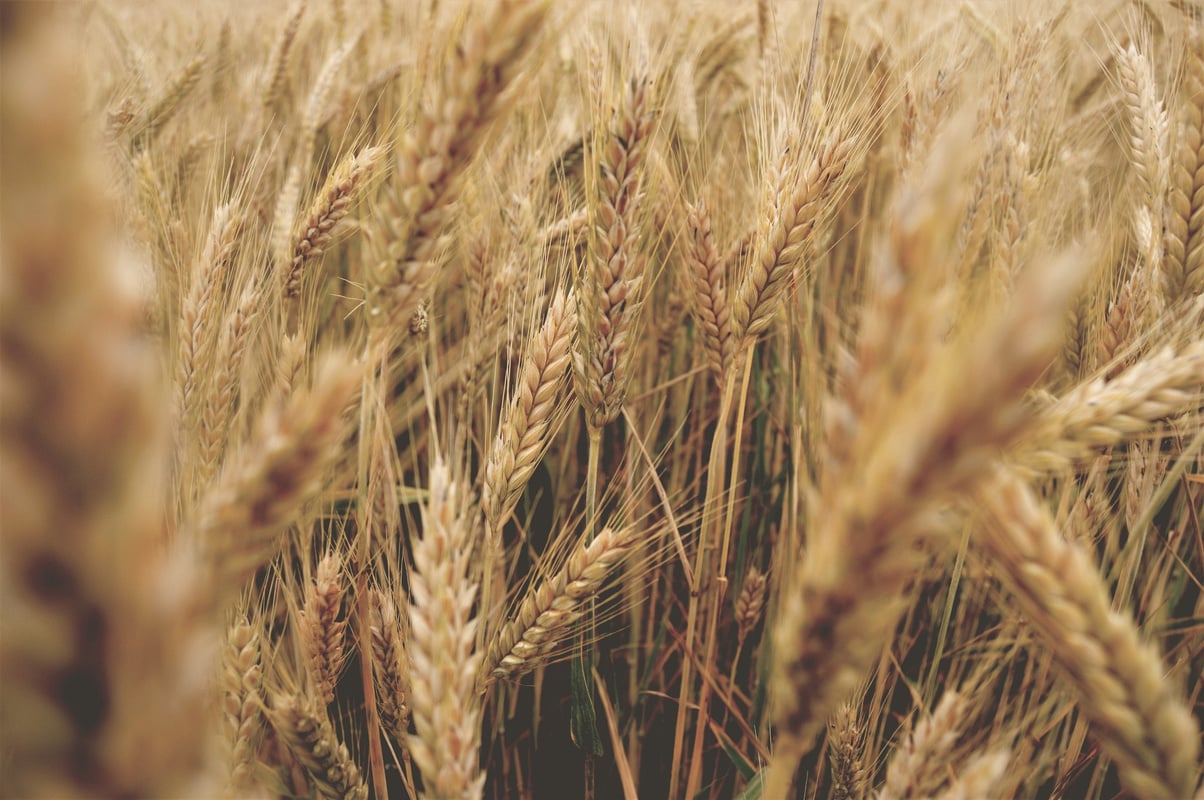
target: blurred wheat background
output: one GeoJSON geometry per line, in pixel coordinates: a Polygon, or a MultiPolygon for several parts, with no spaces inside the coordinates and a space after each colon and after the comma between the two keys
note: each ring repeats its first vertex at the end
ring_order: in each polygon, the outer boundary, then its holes
{"type": "Polygon", "coordinates": [[[1190,0],[1015,1],[596,0],[250,0],[207,3],[107,1],[0,5],[0,796],[15,798],[946,798],[1201,798],[1204,696],[1204,11],[1190,0]]]}

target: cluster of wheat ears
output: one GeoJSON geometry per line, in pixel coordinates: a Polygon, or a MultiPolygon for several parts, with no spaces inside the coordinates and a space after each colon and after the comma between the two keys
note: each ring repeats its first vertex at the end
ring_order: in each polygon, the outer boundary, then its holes
{"type": "Polygon", "coordinates": [[[2,797],[458,798],[1200,798],[1204,710],[1204,12],[1190,0],[673,2],[312,0],[158,4],[103,1],[0,6],[0,162],[3,170],[0,311],[0,792],[2,797]]]}

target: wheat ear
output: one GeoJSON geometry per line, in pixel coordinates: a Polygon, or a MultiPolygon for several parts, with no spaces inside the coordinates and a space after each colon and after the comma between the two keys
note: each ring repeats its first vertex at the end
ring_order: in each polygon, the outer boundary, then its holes
{"type": "Polygon", "coordinates": [[[936,796],[937,800],[1005,800],[1012,795],[1008,795],[1008,782],[1004,780],[1009,773],[1009,768],[1013,766],[1011,753],[1005,748],[976,755],[963,766],[957,768],[949,786],[936,796]]]}
{"type": "Polygon", "coordinates": [[[854,690],[889,635],[901,606],[903,588],[918,566],[916,544],[934,535],[923,517],[935,504],[972,484],[989,467],[991,454],[1018,440],[1032,422],[1023,395],[1045,368],[1059,332],[1062,312],[1079,272],[1066,262],[1047,269],[1029,271],[1008,313],[969,342],[939,358],[934,358],[888,403],[881,403],[851,444],[859,481],[847,481],[842,470],[821,488],[823,514],[816,518],[807,552],[793,573],[775,629],[774,697],[779,739],[771,770],[768,796],[777,800],[787,794],[795,765],[828,715],[854,690]]]}
{"type": "Polygon", "coordinates": [[[859,721],[857,707],[847,702],[841,705],[828,726],[828,756],[830,767],[832,788],[829,795],[832,800],[862,800],[866,793],[868,779],[864,751],[865,726],[859,721]]]}
{"type": "Polygon", "coordinates": [[[373,672],[377,690],[377,700],[382,726],[399,742],[404,744],[408,734],[410,711],[408,703],[409,660],[404,647],[405,635],[393,598],[383,590],[373,590],[371,597],[371,629],[373,672]]]}
{"type": "Polygon", "coordinates": [[[136,149],[145,149],[163,127],[177,112],[183,102],[199,82],[206,60],[205,56],[198,56],[183,68],[166,86],[158,99],[150,106],[134,129],[133,140],[136,149]]]}
{"type": "Polygon", "coordinates": [[[550,304],[544,323],[528,349],[516,393],[496,438],[486,467],[481,501],[482,509],[492,528],[497,532],[513,508],[564,416],[564,390],[569,373],[575,318],[575,303],[571,294],[562,292],[556,295],[550,304]]]}
{"type": "Polygon", "coordinates": [[[427,503],[422,508],[423,533],[413,550],[409,613],[411,635],[406,647],[410,657],[411,709],[416,735],[409,737],[410,754],[422,773],[426,797],[445,800],[482,797],[484,778],[478,767],[481,709],[475,684],[481,658],[474,650],[478,620],[473,616],[479,581],[474,553],[474,535],[468,524],[466,500],[444,463],[437,460],[430,468],[427,503]]]}
{"type": "Polygon", "coordinates": [[[689,306],[699,327],[708,365],[719,380],[726,375],[729,367],[731,326],[726,294],[725,265],[715,246],[710,216],[705,203],[687,205],[687,225],[689,233],[689,250],[686,262],[690,302],[689,306]]]}
{"type": "Polygon", "coordinates": [[[251,785],[254,775],[257,742],[263,726],[262,668],[260,662],[260,642],[258,633],[246,618],[235,623],[228,632],[223,672],[224,707],[227,739],[231,746],[229,782],[227,789],[228,796],[237,796],[251,785]]]}
{"type": "MultiPolygon", "coordinates": [[[[220,357],[213,384],[208,389],[202,409],[192,484],[192,491],[203,492],[209,485],[221,464],[227,443],[229,430],[237,412],[237,401],[243,388],[242,376],[246,358],[251,349],[251,342],[259,320],[264,288],[261,284],[252,281],[243,291],[238,303],[228,316],[220,343],[220,357]]],[[[241,399],[245,406],[247,399],[244,395],[241,399]]]]}
{"type": "Polygon", "coordinates": [[[309,697],[299,696],[275,696],[268,715],[278,735],[307,773],[311,786],[318,796],[327,800],[367,800],[369,786],[363,782],[359,769],[350,755],[346,746],[338,740],[324,709],[315,706],[309,697]]]}
{"type": "Polygon", "coordinates": [[[197,385],[197,365],[208,362],[215,343],[213,319],[235,251],[239,222],[231,204],[225,204],[214,210],[207,243],[187,295],[181,307],[176,374],[176,417],[181,428],[185,428],[192,409],[192,397],[197,385]]]}
{"type": "Polygon", "coordinates": [[[497,0],[469,22],[450,62],[442,66],[434,102],[422,109],[414,126],[403,134],[398,145],[396,176],[389,189],[393,210],[382,221],[385,228],[376,235],[384,249],[370,280],[369,315],[378,340],[388,340],[389,330],[398,329],[410,319],[448,244],[445,228],[467,167],[489,125],[505,108],[505,91],[522,67],[523,58],[541,28],[550,8],[547,0],[497,0]]]}
{"type": "Polygon", "coordinates": [[[1101,450],[1148,431],[1161,420],[1200,408],[1204,398],[1204,339],[1176,348],[1169,348],[1145,357],[1110,380],[1100,378],[1080,384],[1040,413],[1031,438],[1027,438],[1018,448],[1017,461],[1029,470],[1053,472],[1063,470],[1101,450]]]}
{"type": "Polygon", "coordinates": [[[582,541],[559,571],[552,577],[539,583],[525,596],[511,620],[502,626],[488,647],[481,671],[481,684],[487,685],[497,679],[514,679],[540,666],[570,632],[572,623],[580,617],[582,602],[596,595],[605,580],[630,552],[634,541],[634,529],[626,528],[616,530],[606,527],[590,542],[582,541]]]}
{"type": "MultiPolygon", "coordinates": [[[[157,344],[144,334],[146,300],[127,262],[117,262],[101,159],[80,119],[86,96],[78,64],[78,40],[57,19],[56,10],[35,3],[5,6],[0,33],[0,149],[5,185],[0,197],[4,234],[0,239],[0,486],[0,729],[0,795],[16,797],[177,796],[198,775],[204,725],[174,727],[171,720],[201,718],[212,699],[208,677],[188,669],[217,642],[194,621],[176,616],[175,595],[162,591],[164,536],[165,413],[171,401],[156,391],[157,344]]],[[[190,565],[180,564],[179,583],[193,583],[190,565]]]]}
{"type": "Polygon", "coordinates": [[[906,800],[931,796],[944,782],[950,760],[958,739],[959,729],[967,710],[967,700],[955,691],[947,691],[934,711],[916,723],[892,758],[887,769],[886,782],[877,795],[877,800],[906,800]]]}
{"type": "Polygon", "coordinates": [[[298,0],[292,9],[275,43],[270,60],[266,68],[266,80],[261,100],[262,109],[266,112],[275,111],[280,101],[288,69],[288,59],[306,8],[306,0],[298,0]]]}
{"type": "Polygon", "coordinates": [[[300,293],[303,270],[307,262],[319,258],[333,240],[335,227],[348,213],[362,184],[372,173],[383,151],[380,147],[369,147],[348,158],[329,176],[326,183],[294,231],[290,257],[282,280],[284,297],[295,299],[300,293]]]}
{"type": "Polygon", "coordinates": [[[347,588],[340,557],[336,553],[328,552],[319,560],[311,583],[307,586],[304,605],[300,612],[300,620],[303,633],[302,639],[308,658],[309,673],[323,702],[329,704],[334,701],[335,691],[346,657],[345,653],[347,620],[341,611],[347,588]]]}
{"type": "Polygon", "coordinates": [[[1062,670],[1063,679],[1078,698],[1081,712],[1092,724],[1104,752],[1117,763],[1123,783],[1137,795],[1154,800],[1171,800],[1193,796],[1199,777],[1199,731],[1190,711],[1164,676],[1162,660],[1152,647],[1142,642],[1132,618],[1113,609],[1109,590],[1089,557],[1080,548],[1064,539],[1029,487],[1013,474],[1000,468],[974,492],[974,501],[987,517],[988,530],[979,543],[1003,575],[1013,597],[1062,670]]]}
{"type": "Polygon", "coordinates": [[[812,158],[798,167],[797,147],[788,148],[774,170],[771,180],[771,194],[757,227],[751,258],[734,294],[731,306],[731,353],[738,352],[768,329],[782,295],[814,236],[818,223],[838,193],[841,177],[846,169],[856,141],[852,134],[842,131],[832,135],[820,145],[812,158]]]}
{"type": "Polygon", "coordinates": [[[577,393],[590,427],[597,431],[616,418],[622,406],[630,377],[631,350],[643,295],[647,256],[642,251],[640,215],[643,192],[643,169],[653,117],[650,82],[635,78],[629,84],[623,106],[616,110],[598,156],[597,193],[589,239],[589,258],[580,271],[577,294],[578,329],[577,346],[573,358],[577,393]]]}
{"type": "Polygon", "coordinates": [[[277,536],[297,518],[303,506],[315,498],[326,471],[342,443],[344,428],[343,415],[362,378],[362,364],[345,354],[329,354],[315,371],[312,389],[297,392],[282,404],[268,404],[247,447],[224,467],[221,478],[204,499],[196,525],[196,537],[212,570],[218,595],[235,590],[275,553],[277,536]]]}
{"type": "Polygon", "coordinates": [[[1165,245],[1166,249],[1163,265],[1168,304],[1182,297],[1190,298],[1204,293],[1204,26],[1197,22],[1191,26],[1187,39],[1188,43],[1180,101],[1181,114],[1176,145],[1171,163],[1165,245]]]}

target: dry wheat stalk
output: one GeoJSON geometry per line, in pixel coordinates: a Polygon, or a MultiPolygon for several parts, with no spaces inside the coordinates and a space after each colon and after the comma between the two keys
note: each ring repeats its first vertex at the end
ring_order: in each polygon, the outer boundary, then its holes
{"type": "Polygon", "coordinates": [[[426,797],[450,800],[482,797],[484,775],[478,774],[481,708],[475,685],[482,655],[473,651],[479,622],[473,615],[478,589],[477,565],[474,559],[474,535],[468,523],[467,499],[443,463],[436,459],[429,472],[428,500],[422,507],[423,537],[414,545],[409,604],[410,636],[405,646],[410,659],[411,711],[416,733],[407,740],[413,760],[422,773],[426,797]]]}
{"type": "Polygon", "coordinates": [[[311,698],[303,695],[291,696],[274,696],[268,715],[276,732],[306,772],[312,789],[324,800],[367,800],[368,789],[346,747],[335,734],[324,709],[315,706],[311,698]]]}
{"type": "Polygon", "coordinates": [[[1062,670],[1062,677],[1078,698],[1081,713],[1090,720],[1105,753],[1117,763],[1123,783],[1138,796],[1161,800],[1189,797],[1196,791],[1199,774],[1199,732],[1191,714],[1165,676],[1161,659],[1153,648],[1143,642],[1131,618],[1113,609],[1108,589],[1088,555],[1060,535],[1052,519],[1028,487],[1014,475],[1000,468],[975,491],[974,499],[987,518],[989,529],[979,544],[1004,574],[1007,587],[1062,670]]]}
{"type": "Polygon", "coordinates": [[[582,541],[557,573],[529,590],[509,622],[503,625],[490,643],[482,666],[480,684],[486,686],[499,678],[514,679],[545,663],[548,657],[563,641],[582,612],[580,607],[584,601],[595,596],[606,579],[630,552],[635,536],[634,528],[605,528],[590,542],[582,541]]]}
{"type": "Polygon", "coordinates": [[[877,800],[907,800],[911,798],[929,797],[944,783],[952,754],[958,740],[959,730],[968,709],[968,700],[954,690],[945,692],[935,710],[914,725],[903,744],[894,754],[887,769],[885,784],[877,795],[877,800]]]}
{"type": "Polygon", "coordinates": [[[347,590],[340,557],[335,552],[328,552],[318,562],[312,582],[306,587],[305,601],[300,613],[300,620],[308,663],[309,674],[323,702],[327,705],[334,701],[335,691],[346,657],[345,653],[347,620],[342,615],[342,605],[347,590]]]}
{"type": "Polygon", "coordinates": [[[482,510],[494,531],[499,532],[565,415],[564,390],[568,379],[575,318],[575,302],[571,294],[561,291],[551,302],[544,323],[527,350],[516,393],[496,438],[485,470],[481,501],[482,510]]]}
{"type": "Polygon", "coordinates": [[[380,337],[408,322],[433,276],[447,244],[446,225],[468,165],[482,141],[489,124],[505,109],[505,92],[522,67],[525,56],[541,28],[550,8],[546,0],[496,0],[467,23],[463,36],[450,61],[440,68],[430,104],[423,107],[414,126],[404,133],[398,145],[395,178],[390,187],[393,210],[382,219],[384,227],[376,236],[383,251],[370,277],[368,318],[380,337]]]}
{"type": "Polygon", "coordinates": [[[343,441],[343,413],[362,379],[363,365],[346,354],[331,353],[315,370],[312,388],[296,392],[282,404],[268,404],[247,447],[225,464],[219,481],[206,495],[195,524],[195,536],[211,568],[218,595],[238,589],[257,569],[275,554],[277,536],[296,519],[305,504],[315,498],[327,469],[343,441]]]}
{"type": "Polygon", "coordinates": [[[631,349],[638,330],[638,318],[646,289],[644,285],[647,256],[643,251],[641,224],[644,166],[653,119],[651,89],[649,81],[635,77],[629,82],[622,106],[616,109],[597,156],[596,194],[589,240],[589,257],[579,270],[577,292],[578,336],[573,356],[576,390],[588,424],[595,431],[614,421],[622,407],[630,378],[631,349]]]}
{"type": "Polygon", "coordinates": [[[383,590],[374,590],[371,595],[372,611],[371,628],[373,671],[377,692],[377,700],[382,726],[400,743],[404,744],[408,734],[410,712],[408,704],[409,663],[404,644],[405,634],[402,628],[402,619],[398,614],[392,597],[383,590]]]}
{"type": "Polygon", "coordinates": [[[319,258],[333,240],[335,227],[348,213],[362,184],[372,173],[384,149],[377,147],[369,147],[344,160],[331,175],[295,229],[292,238],[291,257],[282,276],[283,292],[286,298],[295,299],[300,292],[304,266],[308,261],[319,258]]]}

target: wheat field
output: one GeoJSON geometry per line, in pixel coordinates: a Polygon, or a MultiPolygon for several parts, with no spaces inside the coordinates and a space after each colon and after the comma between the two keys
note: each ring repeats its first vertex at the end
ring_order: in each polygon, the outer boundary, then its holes
{"type": "Polygon", "coordinates": [[[669,798],[673,800],[1117,798],[1204,800],[1204,11],[1191,0],[921,0],[587,0],[219,0],[209,3],[103,1],[0,4],[0,798],[669,798]]]}

